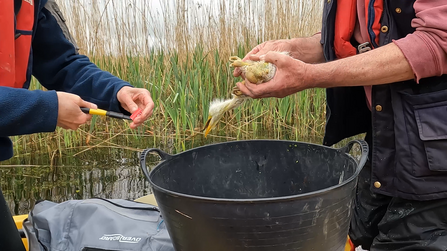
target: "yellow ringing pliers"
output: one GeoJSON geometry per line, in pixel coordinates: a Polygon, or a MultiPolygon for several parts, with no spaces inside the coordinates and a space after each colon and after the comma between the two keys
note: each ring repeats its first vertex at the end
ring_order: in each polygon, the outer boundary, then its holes
{"type": "Polygon", "coordinates": [[[121,119],[131,120],[133,119],[129,116],[121,113],[99,109],[94,109],[81,107],[81,109],[84,113],[94,115],[107,116],[109,117],[121,119]]]}

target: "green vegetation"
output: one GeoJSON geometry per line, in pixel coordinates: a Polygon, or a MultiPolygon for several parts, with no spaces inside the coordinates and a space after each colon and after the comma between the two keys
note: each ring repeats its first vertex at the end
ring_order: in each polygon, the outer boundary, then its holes
{"type": "MultiPolygon", "coordinates": [[[[125,148],[131,150],[140,150],[149,146],[164,147],[167,152],[182,151],[190,147],[218,141],[263,138],[299,140],[322,136],[325,118],[324,89],[307,90],[282,99],[249,100],[239,109],[227,114],[220,125],[205,139],[201,131],[207,118],[209,102],[215,98],[228,98],[232,88],[240,78],[233,78],[228,59],[232,55],[242,57],[252,48],[263,41],[311,35],[320,30],[321,1],[309,0],[277,1],[273,0],[257,1],[215,0],[209,5],[192,4],[185,0],[178,0],[170,7],[167,1],[112,1],[58,1],[82,54],[88,55],[101,69],[106,70],[138,87],[148,88],[156,105],[153,115],[139,130],[131,130],[125,121],[96,117],[77,131],[69,131],[58,128],[55,132],[13,137],[17,157],[32,153],[48,153],[50,160],[67,151],[75,155],[98,147],[125,148]],[[157,2],[158,9],[150,5],[157,2]]],[[[33,80],[32,89],[43,88],[33,80]]]]}

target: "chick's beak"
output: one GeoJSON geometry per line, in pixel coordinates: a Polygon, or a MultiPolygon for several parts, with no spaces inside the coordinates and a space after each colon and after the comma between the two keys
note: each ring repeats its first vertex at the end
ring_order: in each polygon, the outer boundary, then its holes
{"type": "Polygon", "coordinates": [[[205,137],[206,138],[209,133],[214,126],[215,125],[212,125],[216,123],[211,123],[212,119],[212,118],[213,117],[209,116],[205,125],[204,129],[201,131],[205,131],[204,135],[205,137]]]}

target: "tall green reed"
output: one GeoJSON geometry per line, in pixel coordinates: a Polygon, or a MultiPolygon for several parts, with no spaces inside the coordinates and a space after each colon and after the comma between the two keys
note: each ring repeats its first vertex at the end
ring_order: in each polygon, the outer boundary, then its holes
{"type": "MultiPolygon", "coordinates": [[[[323,131],[325,116],[324,89],[307,90],[281,99],[248,100],[239,108],[226,114],[216,130],[212,131],[208,138],[204,139],[201,130],[208,116],[209,102],[215,98],[229,98],[231,89],[240,78],[234,78],[228,60],[233,54],[242,57],[257,44],[269,40],[312,35],[320,29],[321,3],[316,0],[294,0],[288,1],[262,0],[215,0],[200,5],[187,0],[163,1],[112,0],[108,1],[65,1],[59,0],[59,4],[66,17],[68,25],[80,48],[80,52],[87,55],[101,68],[129,82],[135,86],[148,89],[155,103],[154,114],[138,131],[130,130],[127,122],[104,118],[96,118],[76,131],[57,129],[54,133],[40,134],[13,137],[17,154],[36,150],[50,154],[64,154],[62,149],[84,149],[100,143],[128,144],[140,138],[151,145],[164,145],[175,151],[183,150],[193,144],[201,144],[225,140],[264,138],[288,138],[297,140],[311,136],[320,137],[323,131]],[[125,141],[117,143],[118,137],[125,141]]],[[[43,89],[36,80],[32,82],[32,89],[43,89]]]]}

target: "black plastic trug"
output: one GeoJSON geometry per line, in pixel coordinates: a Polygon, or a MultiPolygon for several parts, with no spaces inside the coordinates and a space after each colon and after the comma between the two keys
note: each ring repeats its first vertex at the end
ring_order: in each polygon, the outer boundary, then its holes
{"type": "Polygon", "coordinates": [[[165,159],[148,174],[145,162],[145,157],[141,157],[141,165],[152,187],[176,250],[209,251],[223,251],[234,250],[241,251],[330,250],[344,250],[347,236],[357,177],[367,158],[368,146],[364,141],[352,141],[344,148],[336,149],[318,145],[298,142],[269,140],[250,140],[215,144],[192,149],[176,155],[169,155],[157,149],[151,149],[142,153],[157,152],[165,159]],[[356,142],[362,149],[362,155],[359,162],[347,154],[356,142]]]}

